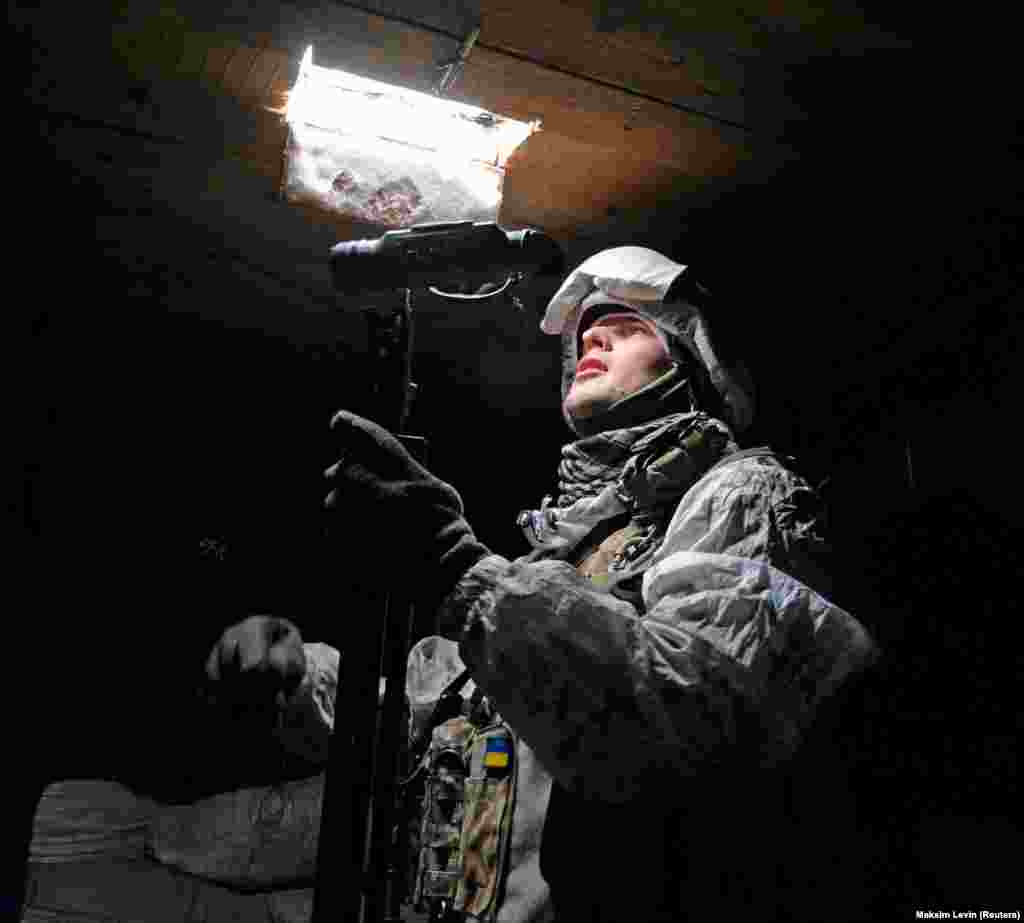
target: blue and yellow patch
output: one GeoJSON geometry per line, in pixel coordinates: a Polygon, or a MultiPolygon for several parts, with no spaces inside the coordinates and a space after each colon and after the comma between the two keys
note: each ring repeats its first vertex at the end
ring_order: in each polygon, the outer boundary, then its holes
{"type": "Polygon", "coordinates": [[[486,748],[484,756],[484,767],[489,768],[501,769],[508,767],[511,759],[510,743],[507,739],[501,738],[489,738],[486,743],[486,748]]]}

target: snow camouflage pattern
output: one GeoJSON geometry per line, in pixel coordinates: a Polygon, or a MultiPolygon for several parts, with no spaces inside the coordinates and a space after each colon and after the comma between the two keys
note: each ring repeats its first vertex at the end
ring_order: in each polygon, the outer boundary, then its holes
{"type": "Polygon", "coordinates": [[[534,551],[513,561],[491,553],[466,570],[442,607],[442,634],[456,642],[478,688],[506,718],[517,737],[517,779],[506,882],[496,923],[538,923],[557,918],[592,923],[677,923],[713,912],[717,918],[788,919],[776,898],[785,851],[777,846],[788,830],[779,798],[781,774],[822,702],[846,677],[872,663],[877,649],[861,623],[830,600],[820,501],[791,463],[767,449],[739,451],[730,434],[747,428],[754,414],[754,386],[738,358],[722,363],[704,310],[715,311],[710,296],[682,266],[647,248],[619,247],[596,254],[571,273],[548,305],[541,330],[562,337],[564,398],[576,369],[580,333],[597,314],[619,305],[651,318],[677,361],[671,373],[619,401],[593,421],[565,420],[580,439],[562,459],[582,463],[582,479],[559,477],[562,495],[520,515],[520,524],[534,551]],[[723,432],[728,443],[705,454],[680,443],[659,447],[639,472],[669,476],[649,496],[622,490],[633,444],[674,415],[706,411],[685,370],[695,359],[703,366],[725,409],[723,432]]]}
{"type": "MultiPolygon", "coordinates": [[[[676,501],[708,468],[725,454],[737,451],[729,427],[701,412],[674,414],[642,426],[603,432],[563,447],[558,473],[560,496],[553,509],[547,496],[538,510],[521,512],[518,522],[531,545],[561,558],[590,536],[597,525],[620,514],[631,514],[645,536],[631,551],[634,558],[652,549],[662,537],[676,501]]],[[[611,570],[619,571],[619,561],[611,570]]]]}
{"type": "MultiPolygon", "coordinates": [[[[794,752],[819,703],[852,673],[870,664],[878,652],[859,621],[829,600],[820,501],[808,484],[781,458],[765,448],[731,453],[685,491],[655,552],[627,565],[614,584],[637,587],[634,595],[610,592],[607,566],[636,532],[630,523],[595,542],[581,541],[567,560],[488,557],[469,570],[446,603],[446,624],[477,681],[520,736],[519,749],[551,776],[562,793],[581,801],[589,829],[616,804],[626,809],[658,791],[674,805],[692,783],[704,791],[708,772],[732,779],[732,767],[769,768],[780,765],[794,752]]],[[[662,915],[642,912],[647,896],[633,891],[627,904],[616,904],[613,893],[591,886],[605,874],[626,881],[630,852],[615,851],[613,864],[580,841],[580,829],[560,838],[544,835],[549,800],[520,793],[514,804],[513,834],[530,828],[537,853],[543,834],[557,854],[573,853],[583,872],[572,895],[592,895],[588,920],[683,919],[677,903],[662,915]]],[[[512,858],[530,870],[529,880],[500,907],[499,923],[533,923],[552,914],[549,886],[533,853],[512,858]]],[[[668,886],[687,885],[678,869],[708,861],[706,844],[693,853],[646,844],[664,854],[668,886]]],[[[732,807],[751,817],[757,801],[719,802],[720,789],[706,789],[721,829],[732,807]]],[[[650,907],[661,900],[652,880],[650,907]]],[[[774,854],[766,844],[759,865],[774,854]]],[[[644,864],[634,875],[656,874],[644,864]]],[[[734,895],[742,892],[733,868],[734,895]]],[[[695,823],[700,804],[690,807],[695,823]]]]}

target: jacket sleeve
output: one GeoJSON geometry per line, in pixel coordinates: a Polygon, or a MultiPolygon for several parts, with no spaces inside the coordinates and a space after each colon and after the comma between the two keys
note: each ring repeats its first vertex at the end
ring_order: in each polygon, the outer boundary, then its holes
{"type": "Polygon", "coordinates": [[[330,645],[322,643],[305,643],[306,671],[302,681],[281,715],[281,724],[275,734],[281,744],[289,753],[301,757],[316,766],[326,765],[330,735],[333,731],[336,698],[339,684],[340,652],[330,645]]]}
{"type": "Polygon", "coordinates": [[[664,772],[676,775],[744,764],[773,765],[791,754],[816,706],[844,677],[873,658],[875,645],[855,618],[773,563],[773,550],[780,545],[773,508],[792,493],[785,477],[752,462],[723,467],[698,482],[684,497],[643,583],[645,614],[579,576],[570,564],[556,561],[510,561],[492,554],[465,573],[444,609],[445,624],[476,681],[553,775],[569,790],[604,801],[625,801],[664,772]]]}
{"type": "MultiPolygon", "coordinates": [[[[298,688],[289,700],[281,716],[281,725],[274,734],[284,749],[293,755],[298,756],[315,766],[322,767],[327,765],[329,740],[334,728],[336,707],[342,683],[341,671],[342,655],[337,648],[322,642],[304,643],[306,659],[306,672],[298,688]]],[[[380,677],[378,687],[378,703],[383,703],[385,684],[384,678],[380,677]]]]}

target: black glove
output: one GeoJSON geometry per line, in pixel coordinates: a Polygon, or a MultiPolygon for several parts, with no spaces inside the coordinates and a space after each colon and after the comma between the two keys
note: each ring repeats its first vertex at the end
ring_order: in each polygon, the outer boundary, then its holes
{"type": "Polygon", "coordinates": [[[272,714],[285,705],[298,688],[306,673],[306,656],[298,627],[284,619],[262,615],[251,617],[225,630],[209,655],[206,665],[206,698],[213,703],[253,717],[272,714]]]}
{"type": "Polygon", "coordinates": [[[391,433],[371,421],[342,410],[333,418],[331,426],[341,458],[325,472],[331,486],[324,507],[344,519],[332,524],[331,533],[344,544],[344,557],[355,577],[392,583],[406,589],[414,602],[436,609],[466,571],[489,552],[476,538],[465,519],[461,498],[455,489],[426,470],[391,433]]]}

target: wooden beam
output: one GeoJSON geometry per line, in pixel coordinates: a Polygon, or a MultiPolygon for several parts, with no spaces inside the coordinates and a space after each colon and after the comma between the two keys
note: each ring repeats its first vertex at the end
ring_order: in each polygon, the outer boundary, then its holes
{"type": "MultiPolygon", "coordinates": [[[[744,148],[749,141],[738,99],[734,100],[726,115],[716,112],[682,66],[657,58],[652,65],[623,66],[624,56],[590,30],[592,48],[552,62],[537,54],[506,53],[515,45],[528,42],[521,25],[508,44],[497,30],[512,21],[512,13],[498,11],[493,37],[486,30],[473,48],[462,79],[449,94],[451,98],[522,120],[543,118],[546,129],[604,148],[627,147],[652,160],[674,160],[682,169],[700,169],[693,161],[693,150],[700,145],[709,147],[709,162],[721,163],[724,148],[744,148]]],[[[436,81],[436,63],[452,54],[453,41],[443,32],[433,31],[405,17],[391,18],[364,10],[361,5],[340,4],[332,10],[331,37],[313,47],[316,62],[429,92],[436,81]]],[[[563,28],[574,45],[584,24],[577,17],[549,25],[548,47],[563,28]]],[[[548,14],[538,20],[522,11],[517,15],[542,33],[548,14]]]]}
{"type": "Polygon", "coordinates": [[[709,79],[707,64],[699,56],[668,48],[653,36],[608,34],[597,31],[591,12],[564,4],[527,0],[517,3],[506,0],[483,0],[471,18],[441,6],[423,5],[411,10],[409,3],[398,3],[391,0],[339,0],[342,6],[376,15],[399,24],[428,31],[459,43],[472,25],[479,25],[482,31],[474,46],[474,50],[514,57],[557,74],[581,78],[633,94],[650,102],[658,102],[726,123],[742,123],[742,66],[727,60],[715,79],[709,79]]]}

